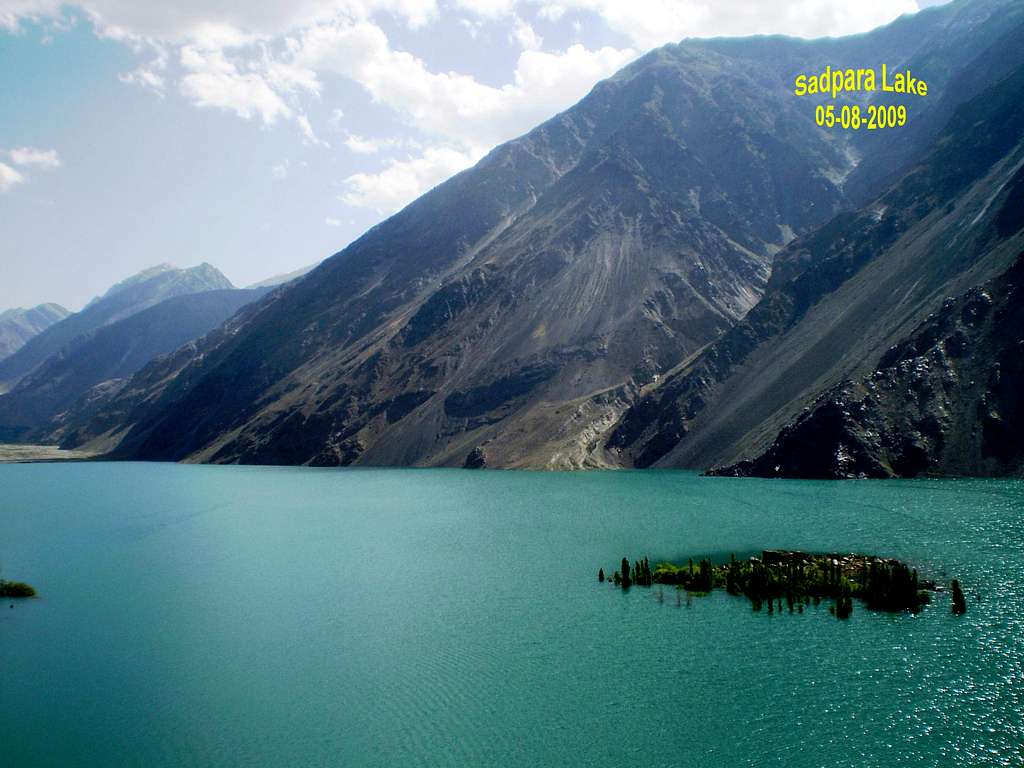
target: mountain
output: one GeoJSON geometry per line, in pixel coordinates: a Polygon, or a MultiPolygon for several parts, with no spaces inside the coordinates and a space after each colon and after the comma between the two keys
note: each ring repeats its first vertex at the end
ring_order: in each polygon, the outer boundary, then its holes
{"type": "Polygon", "coordinates": [[[43,362],[77,337],[127,317],[171,297],[204,291],[230,289],[234,287],[218,270],[206,263],[186,270],[164,264],[145,271],[114,286],[101,297],[94,299],[80,312],[73,314],[54,324],[30,340],[14,354],[0,362],[0,392],[8,391],[43,362]]]}
{"type": "MultiPolygon", "coordinates": [[[[1024,250],[1013,266],[1000,276],[956,298],[949,298],[905,340],[887,352],[869,377],[841,383],[816,399],[813,405],[783,429],[768,450],[756,458],[711,472],[720,475],[835,479],[855,477],[911,477],[923,474],[974,476],[1024,475],[1024,447],[1017,438],[1024,426],[1024,250]]],[[[1020,206],[1016,208],[1018,226],[1024,224],[1020,206]]]]}
{"type": "Polygon", "coordinates": [[[106,299],[113,297],[117,294],[149,282],[157,278],[173,275],[180,270],[172,264],[164,263],[148,268],[120,281],[112,286],[101,296],[93,298],[86,306],[87,308],[106,299]]]}
{"type": "MultiPolygon", "coordinates": [[[[718,341],[630,406],[605,444],[605,461],[635,466],[710,466],[740,462],[768,451],[752,464],[739,463],[724,472],[747,473],[810,465],[795,458],[796,445],[831,413],[841,382],[883,373],[895,362],[889,347],[917,349],[922,323],[946,302],[1007,271],[1024,248],[1024,208],[1021,197],[1024,180],[1024,70],[1024,65],[960,107],[929,150],[891,189],[858,211],[842,214],[815,232],[790,244],[776,259],[769,289],[757,307],[718,341]],[[785,426],[774,448],[768,448],[785,426]]],[[[985,471],[1009,468],[975,458],[945,459],[934,445],[924,465],[914,444],[918,431],[907,428],[907,457],[889,455],[867,474],[894,473],[985,471]]],[[[937,396],[931,415],[941,424],[921,427],[952,445],[965,427],[943,421],[953,418],[937,396]]],[[[973,364],[981,366],[998,345],[989,342],[973,353],[973,364]]],[[[892,413],[895,400],[891,395],[877,408],[892,413]]],[[[1004,42],[1011,47],[1024,29],[1004,42]]],[[[904,416],[914,412],[907,401],[904,416]]]]}
{"type": "Polygon", "coordinates": [[[311,264],[288,273],[276,275],[266,279],[247,286],[246,287],[251,289],[264,288],[273,288],[288,283],[301,277],[307,274],[316,268],[317,264],[311,264]]]}
{"type": "Polygon", "coordinates": [[[48,358],[9,392],[0,396],[0,440],[7,442],[44,441],[61,434],[61,414],[99,384],[108,393],[154,358],[166,354],[214,329],[245,305],[264,295],[266,290],[213,290],[170,298],[128,317],[79,336],[48,358]]]}
{"type": "Polygon", "coordinates": [[[28,340],[67,317],[70,313],[62,306],[52,303],[47,303],[28,309],[11,309],[0,313],[0,360],[7,358],[23,346],[28,340]]]}
{"type": "MultiPolygon", "coordinates": [[[[715,355],[748,356],[745,348],[807,316],[876,250],[890,248],[905,228],[925,237],[936,220],[917,208],[929,190],[887,192],[944,134],[950,115],[1013,69],[1012,28],[1024,18],[1024,8],[1009,0],[960,0],[851,39],[804,41],[777,37],[740,40],[690,40],[654,51],[595,88],[583,101],[431,191],[296,282],[282,287],[195,345],[148,365],[117,393],[99,395],[67,444],[107,448],[114,457],[248,463],[575,467],[593,465],[694,465],[710,456],[727,457],[753,444],[728,441],[689,456],[676,452],[692,400],[680,411],[695,370],[713,371],[715,355]],[[909,147],[897,137],[818,128],[814,122],[815,99],[793,97],[793,76],[833,67],[878,66],[883,61],[895,69],[913,65],[929,83],[929,97],[910,106],[917,139],[909,147]],[[889,208],[864,207],[880,194],[889,208]],[[932,61],[934,51],[948,52],[940,66],[932,61]]],[[[1004,256],[958,258],[945,252],[931,292],[971,287],[1006,264],[1004,256]]],[[[1000,173],[990,165],[1005,158],[987,156],[940,196],[955,206],[974,206],[1000,173]]],[[[826,366],[815,379],[799,379],[799,393],[782,393],[776,407],[820,391],[834,371],[826,366]]],[[[936,297],[923,293],[889,335],[908,332],[936,297]]],[[[745,428],[773,435],[771,420],[755,419],[745,428]]],[[[923,185],[944,179],[918,176],[923,185]]],[[[863,348],[864,361],[878,350],[863,348]]]]}

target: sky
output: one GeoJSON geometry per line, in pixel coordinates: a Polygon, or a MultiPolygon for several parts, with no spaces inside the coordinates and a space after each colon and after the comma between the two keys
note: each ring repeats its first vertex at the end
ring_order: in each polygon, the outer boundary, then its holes
{"type": "Polygon", "coordinates": [[[209,261],[240,287],[311,264],[331,255],[427,190],[480,159],[489,149],[520,134],[579,100],[598,82],[652,48],[688,37],[782,33],[804,37],[835,36],[865,31],[938,0],[289,0],[81,0],[0,0],[0,309],[54,301],[75,311],[122,278],[164,261],[184,267],[209,261]]]}

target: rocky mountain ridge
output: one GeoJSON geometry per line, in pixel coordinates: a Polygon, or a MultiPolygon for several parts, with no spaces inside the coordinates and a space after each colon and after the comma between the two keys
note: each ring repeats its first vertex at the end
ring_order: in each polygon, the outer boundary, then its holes
{"type": "Polygon", "coordinates": [[[1015,235],[992,237],[1014,164],[1015,91],[992,92],[1022,57],[1012,43],[1024,9],[1009,0],[958,0],[855,38],[813,41],[772,38],[690,41],[656,50],[596,87],[583,101],[436,188],[307,275],[275,291],[206,338],[146,367],[113,394],[96,393],[66,443],[110,451],[112,457],[213,462],[534,467],[629,466],[707,466],[735,461],[769,445],[777,431],[821,392],[874,366],[884,349],[903,338],[944,299],[998,275],[1012,261],[1015,235]],[[831,131],[813,125],[813,102],[792,97],[792,76],[829,64],[862,66],[865,61],[909,65],[927,73],[931,96],[912,111],[915,137],[831,131]],[[972,110],[982,115],[983,130],[971,129],[972,110]],[[1003,108],[1009,129],[1001,133],[996,110],[1003,108]]]}
{"type": "Polygon", "coordinates": [[[697,358],[632,405],[609,435],[604,460],[638,466],[709,466],[737,461],[767,448],[777,432],[819,394],[851,376],[867,375],[890,345],[898,343],[945,300],[1003,272],[1023,247],[1020,229],[1019,176],[1024,155],[1024,114],[1019,106],[1024,87],[1024,66],[961,107],[933,147],[892,189],[856,213],[845,213],[779,254],[768,292],[755,309],[697,358]]]}
{"type": "Polygon", "coordinates": [[[243,307],[265,294],[266,289],[232,290],[212,290],[172,297],[130,316],[76,337],[25,377],[9,392],[0,396],[0,442],[51,442],[63,438],[64,412],[99,385],[108,394],[154,358],[172,352],[187,342],[200,337],[217,327],[243,307]]]}
{"type": "Polygon", "coordinates": [[[213,266],[205,263],[193,268],[179,269],[169,265],[161,265],[145,271],[114,286],[106,294],[91,301],[82,311],[69,315],[35,336],[14,354],[0,361],[0,393],[9,391],[23,378],[77,337],[128,317],[171,297],[211,290],[233,289],[231,282],[213,266]]]}
{"type": "Polygon", "coordinates": [[[20,308],[10,309],[0,313],[0,360],[8,357],[21,348],[30,339],[68,316],[70,312],[56,303],[47,303],[31,308],[20,308]]]}
{"type": "Polygon", "coordinates": [[[865,477],[880,478],[928,475],[993,476],[1020,474],[1024,464],[1024,448],[1018,439],[1024,424],[1024,251],[1013,266],[1002,275],[956,298],[946,299],[940,310],[927,318],[908,339],[888,351],[872,374],[858,381],[846,381],[821,396],[792,423],[784,428],[769,449],[758,457],[710,472],[717,475],[835,479],[865,477]]]}

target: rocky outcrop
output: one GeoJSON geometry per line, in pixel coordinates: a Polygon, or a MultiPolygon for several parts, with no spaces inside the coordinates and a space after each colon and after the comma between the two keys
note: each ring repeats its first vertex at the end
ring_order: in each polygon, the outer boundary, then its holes
{"type": "Polygon", "coordinates": [[[463,467],[469,469],[482,469],[487,467],[486,450],[481,446],[477,446],[468,454],[464,462],[463,467]]]}
{"type": "Polygon", "coordinates": [[[810,478],[911,477],[922,475],[960,475],[983,476],[1024,475],[1024,444],[1019,440],[1024,424],[1024,252],[1004,275],[955,299],[950,298],[903,342],[888,351],[872,374],[857,382],[847,382],[823,395],[794,422],[783,429],[768,451],[756,458],[710,472],[719,475],[810,478]]]}

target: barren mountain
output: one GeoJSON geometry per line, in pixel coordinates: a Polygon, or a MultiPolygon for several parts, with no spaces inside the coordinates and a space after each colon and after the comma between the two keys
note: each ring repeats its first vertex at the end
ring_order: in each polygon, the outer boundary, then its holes
{"type": "Polygon", "coordinates": [[[0,360],[8,357],[19,349],[32,338],[69,315],[68,311],[59,305],[48,303],[28,309],[11,309],[0,313],[0,360]]]}
{"type": "Polygon", "coordinates": [[[954,299],[947,299],[938,312],[928,317],[908,339],[888,351],[872,374],[856,382],[846,381],[821,396],[791,424],[784,428],[770,448],[760,457],[712,472],[721,475],[836,479],[856,477],[912,477],[924,474],[979,476],[1021,475],[1024,470],[1024,447],[1018,438],[1024,426],[1024,267],[1024,251],[1005,274],[954,299]]]}
{"type": "Polygon", "coordinates": [[[640,466],[710,466],[746,459],[768,448],[780,428],[793,420],[822,393],[849,379],[869,375],[889,348],[905,341],[919,324],[946,301],[1004,272],[1024,248],[1024,210],[1020,196],[1024,151],[1024,66],[959,108],[930,151],[893,188],[856,213],[841,214],[824,227],[793,243],[777,256],[769,290],[756,308],[714,345],[641,398],[619,421],[607,442],[605,460],[640,466]]]}
{"type": "MultiPolygon", "coordinates": [[[[596,87],[583,101],[430,192],[297,281],[282,287],[208,337],[144,368],[118,393],[95,393],[65,443],[107,449],[119,457],[245,463],[518,466],[564,467],[621,463],[695,466],[745,450],[744,434],[760,431],[768,442],[790,408],[861,365],[873,366],[881,352],[874,343],[858,346],[863,323],[827,338],[831,315],[816,306],[828,297],[837,312],[854,305],[869,316],[894,298],[869,281],[935,268],[940,276],[913,291],[885,330],[896,342],[948,288],[966,289],[1006,266],[1005,255],[952,257],[938,247],[1008,172],[1005,151],[963,174],[963,187],[913,193],[906,166],[921,161],[963,101],[978,95],[1013,68],[1009,33],[1022,8],[1010,0],[961,0],[850,39],[803,41],[784,38],[690,41],[656,50],[596,87]],[[910,107],[916,139],[816,128],[813,100],[793,97],[793,76],[838,66],[878,66],[884,61],[894,68],[912,66],[929,81],[929,96],[910,107]],[[751,347],[798,324],[790,354],[805,357],[823,344],[849,344],[848,365],[792,366],[765,350],[770,376],[759,377],[751,361],[745,389],[717,385],[730,371],[716,372],[712,390],[733,393],[719,403],[767,400],[747,423],[708,429],[704,448],[687,452],[677,422],[693,432],[687,381],[749,333],[751,347]],[[904,272],[868,264],[881,251],[903,254],[904,272]],[[782,377],[781,392],[763,391],[771,376],[782,377]],[[834,218],[841,210],[855,211],[881,192],[880,204],[834,218]],[[769,300],[761,300],[775,261],[769,300]],[[860,297],[836,298],[846,285],[860,297]],[[885,191],[894,176],[905,186],[885,191]]],[[[941,176],[917,176],[920,184],[942,183],[941,176]]]]}

